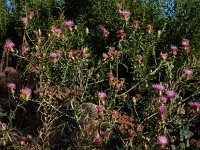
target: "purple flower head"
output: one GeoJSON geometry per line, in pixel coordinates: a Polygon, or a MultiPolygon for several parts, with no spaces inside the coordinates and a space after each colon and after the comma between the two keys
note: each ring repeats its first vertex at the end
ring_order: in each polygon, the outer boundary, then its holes
{"type": "Polygon", "coordinates": [[[58,57],[58,54],[56,53],[51,53],[49,56],[49,57],[53,62],[57,61],[58,57]]]}
{"type": "Polygon", "coordinates": [[[13,49],[15,45],[11,40],[6,40],[6,42],[4,46],[4,48],[11,49],[13,49]]]}
{"type": "Polygon", "coordinates": [[[28,47],[24,46],[23,45],[21,49],[22,55],[28,54],[27,53],[29,49],[28,47]]]}
{"type": "Polygon", "coordinates": [[[35,15],[33,11],[30,11],[29,14],[29,19],[32,19],[34,16],[35,15]]]}
{"type": "Polygon", "coordinates": [[[107,94],[104,92],[100,92],[98,95],[101,100],[106,100],[107,98],[107,94]]]}
{"type": "Polygon", "coordinates": [[[70,21],[67,21],[64,23],[65,27],[70,28],[74,27],[75,25],[73,21],[69,20],[70,21]]]}
{"type": "Polygon", "coordinates": [[[171,52],[175,55],[177,54],[178,50],[177,46],[172,45],[170,48],[171,52]]]}
{"type": "Polygon", "coordinates": [[[159,106],[157,110],[157,111],[161,118],[165,117],[167,114],[167,108],[164,106],[159,106]]]}
{"type": "Polygon", "coordinates": [[[189,45],[189,40],[187,39],[183,39],[181,44],[183,45],[181,46],[188,47],[189,45]]]}
{"type": "Polygon", "coordinates": [[[153,84],[152,87],[154,91],[159,92],[164,90],[165,88],[165,86],[161,84],[153,84]]]}
{"type": "Polygon", "coordinates": [[[104,37],[108,37],[110,33],[106,28],[103,32],[104,37]]]}
{"type": "Polygon", "coordinates": [[[87,53],[88,52],[88,48],[86,47],[82,47],[81,49],[82,53],[87,53]]]}
{"type": "Polygon", "coordinates": [[[23,17],[22,19],[21,17],[21,22],[24,24],[28,24],[28,18],[27,17],[23,17]]]}
{"type": "Polygon", "coordinates": [[[128,21],[131,15],[130,11],[126,10],[122,11],[120,13],[121,18],[127,21],[128,21]]]}
{"type": "Polygon", "coordinates": [[[126,35],[126,33],[122,30],[118,30],[117,33],[117,37],[121,38],[122,40],[126,35]]]}
{"type": "Polygon", "coordinates": [[[150,24],[146,26],[146,29],[149,35],[150,34],[153,32],[153,26],[150,24]]]}
{"type": "Polygon", "coordinates": [[[116,6],[117,11],[120,12],[121,12],[122,6],[119,2],[116,6]]]}
{"type": "Polygon", "coordinates": [[[172,99],[176,96],[176,92],[172,90],[169,90],[165,92],[167,98],[172,99]]]}
{"type": "Polygon", "coordinates": [[[105,109],[103,105],[97,105],[96,109],[97,107],[97,111],[98,115],[102,115],[105,109]]]}
{"type": "Polygon", "coordinates": [[[102,145],[103,144],[103,140],[101,136],[97,136],[96,138],[95,136],[94,143],[94,144],[98,145],[102,145]]]}
{"type": "Polygon", "coordinates": [[[4,132],[8,127],[9,126],[5,123],[1,123],[1,128],[4,132]]]}
{"type": "Polygon", "coordinates": [[[137,30],[138,29],[140,25],[138,20],[134,20],[133,23],[133,27],[137,30]]]}
{"type": "Polygon", "coordinates": [[[54,31],[57,35],[60,35],[62,32],[62,30],[58,28],[55,28],[54,31]]]}
{"type": "Polygon", "coordinates": [[[101,24],[97,26],[99,27],[98,28],[103,31],[104,29],[105,31],[105,25],[101,24]]]}
{"type": "Polygon", "coordinates": [[[32,93],[32,89],[27,87],[26,87],[22,89],[21,89],[20,93],[21,91],[21,97],[26,100],[28,100],[30,97],[32,93]]]}
{"type": "Polygon", "coordinates": [[[109,57],[107,53],[103,53],[102,55],[103,59],[107,59],[109,57]]]}
{"type": "Polygon", "coordinates": [[[188,103],[191,108],[200,108],[200,102],[190,102],[188,103]]]}
{"type": "Polygon", "coordinates": [[[162,147],[164,147],[168,145],[169,143],[169,141],[167,137],[163,135],[161,135],[157,137],[157,144],[158,144],[162,147]]]}
{"type": "Polygon", "coordinates": [[[106,72],[106,76],[109,80],[114,81],[115,79],[115,78],[112,72],[108,72],[107,74],[106,72]]]}
{"type": "Polygon", "coordinates": [[[189,69],[185,69],[187,70],[184,70],[184,76],[187,78],[191,78],[193,74],[193,70],[189,69]]]}
{"type": "Polygon", "coordinates": [[[143,58],[141,55],[136,55],[136,62],[141,63],[141,62],[143,58]]]}
{"type": "Polygon", "coordinates": [[[8,83],[7,86],[8,90],[12,92],[14,92],[14,91],[16,88],[16,84],[14,83],[8,83]]]}
{"type": "Polygon", "coordinates": [[[120,84],[116,84],[116,87],[119,91],[121,89],[122,85],[120,84]]]}
{"type": "Polygon", "coordinates": [[[109,37],[108,36],[110,33],[105,27],[103,24],[99,24],[101,25],[98,25],[98,27],[103,33],[105,37],[109,37]]]}
{"type": "Polygon", "coordinates": [[[160,96],[160,101],[164,103],[168,102],[167,101],[167,98],[163,96],[161,98],[160,96]]]}

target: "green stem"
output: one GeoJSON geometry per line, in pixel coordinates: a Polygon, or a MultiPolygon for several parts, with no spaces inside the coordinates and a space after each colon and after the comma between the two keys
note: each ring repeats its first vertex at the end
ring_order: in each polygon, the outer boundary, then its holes
{"type": "Polygon", "coordinates": [[[162,66],[164,62],[162,61],[158,67],[152,72],[148,75],[142,80],[140,81],[128,90],[125,92],[120,95],[122,95],[127,93],[134,89],[136,87],[142,82],[143,82],[149,78],[149,76],[154,75],[162,66]]]}

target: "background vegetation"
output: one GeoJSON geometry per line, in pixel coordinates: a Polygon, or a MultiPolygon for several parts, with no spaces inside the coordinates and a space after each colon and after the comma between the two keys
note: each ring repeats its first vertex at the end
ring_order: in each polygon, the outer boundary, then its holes
{"type": "Polygon", "coordinates": [[[0,108],[0,149],[7,149],[188,149],[200,149],[199,117],[200,107],[199,90],[200,68],[199,49],[200,29],[198,25],[200,18],[200,2],[196,0],[185,1],[181,0],[150,0],[146,1],[140,0],[103,0],[99,1],[91,0],[56,0],[15,0],[11,1],[0,1],[0,48],[1,58],[0,87],[1,91],[0,108]]]}

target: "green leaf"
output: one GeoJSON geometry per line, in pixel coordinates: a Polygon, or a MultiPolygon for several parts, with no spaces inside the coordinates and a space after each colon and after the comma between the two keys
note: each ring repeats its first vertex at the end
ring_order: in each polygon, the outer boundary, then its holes
{"type": "Polygon", "coordinates": [[[183,139],[187,139],[186,140],[191,138],[194,134],[192,131],[186,129],[186,130],[181,129],[180,132],[180,140],[183,141],[183,139]]]}

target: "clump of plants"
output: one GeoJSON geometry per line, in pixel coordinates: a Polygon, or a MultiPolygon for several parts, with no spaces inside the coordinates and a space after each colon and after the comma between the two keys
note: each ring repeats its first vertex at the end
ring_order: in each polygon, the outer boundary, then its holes
{"type": "Polygon", "coordinates": [[[99,22],[95,29],[78,22],[80,21],[66,19],[62,13],[52,24],[46,32],[34,25],[37,18],[35,13],[31,11],[19,19],[22,26],[23,38],[19,47],[10,39],[5,41],[1,65],[0,81],[2,94],[5,98],[0,111],[1,148],[16,149],[179,149],[194,148],[199,146],[199,114],[200,110],[199,91],[199,70],[200,62],[198,57],[193,54],[191,42],[186,36],[180,42],[167,45],[161,50],[158,46],[163,37],[168,32],[163,25],[156,29],[150,22],[146,24],[134,16],[135,12],[122,3],[112,4],[113,13],[120,24],[113,28],[105,23],[116,25],[114,21],[106,23],[99,22]],[[91,37],[100,42],[95,45],[91,41],[91,37]],[[14,59],[16,62],[15,66],[9,66],[14,59]]]}

